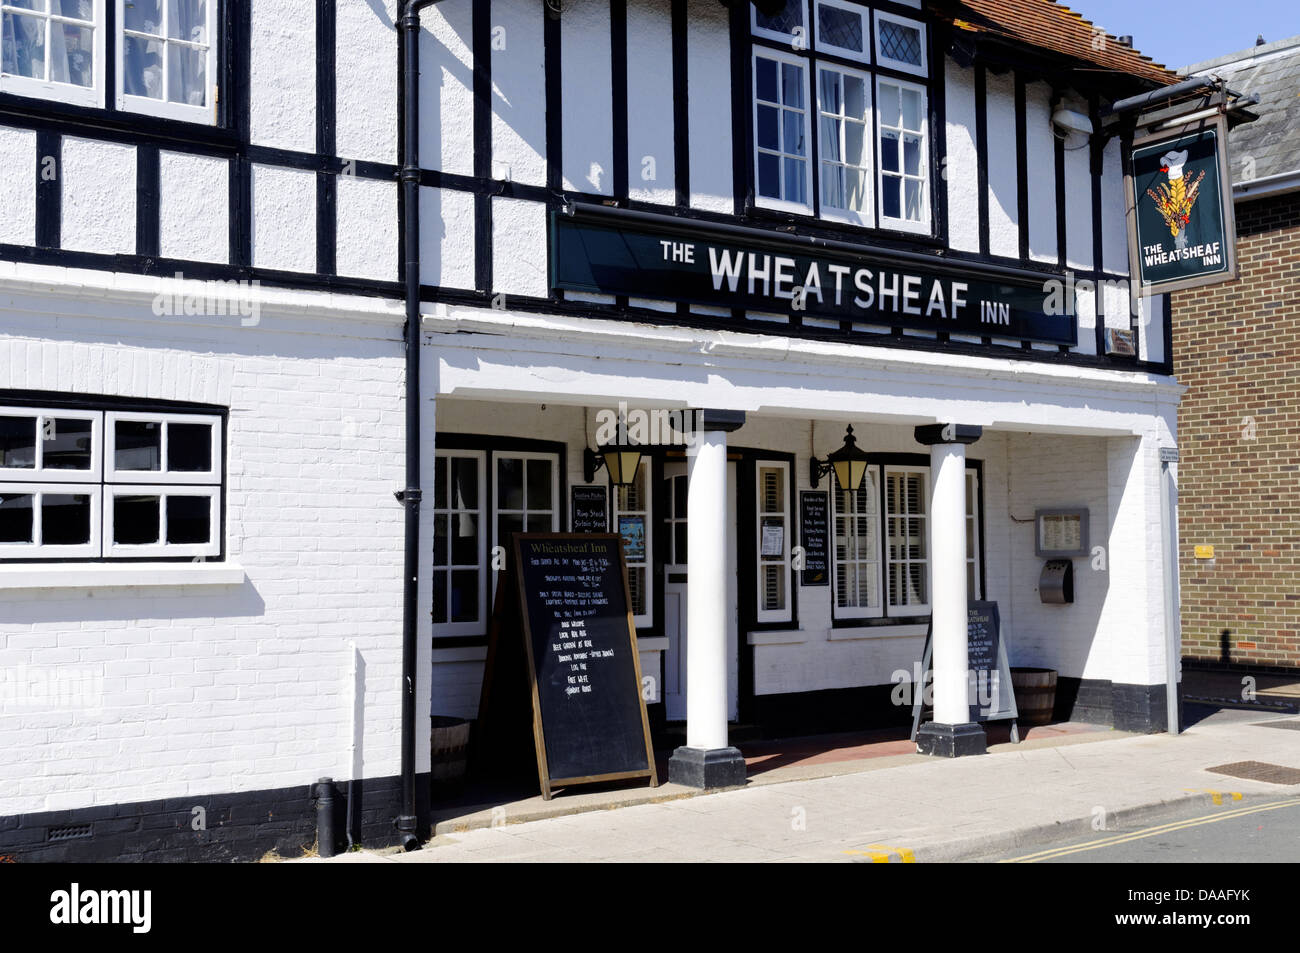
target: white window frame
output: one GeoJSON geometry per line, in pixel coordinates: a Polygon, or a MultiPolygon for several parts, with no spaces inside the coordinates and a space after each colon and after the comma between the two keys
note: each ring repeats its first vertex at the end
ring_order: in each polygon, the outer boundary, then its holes
{"type": "MultiPolygon", "coordinates": [[[[478,580],[478,618],[472,622],[434,621],[432,625],[434,637],[485,634],[488,628],[488,608],[487,575],[484,571],[487,561],[488,522],[491,518],[487,509],[487,454],[484,450],[444,449],[435,451],[435,459],[474,458],[478,469],[478,495],[476,512],[479,520],[477,563],[474,567],[478,580]]],[[[450,602],[451,572],[472,567],[450,563],[450,549],[446,566],[434,562],[431,567],[430,586],[430,613],[433,603],[432,588],[434,584],[432,573],[442,569],[447,572],[446,595],[450,619],[450,602]]],[[[456,512],[442,505],[442,501],[434,499],[432,510],[434,518],[456,512]]],[[[436,527],[430,527],[431,538],[436,541],[436,527]]],[[[448,465],[448,479],[450,487],[451,469],[448,465]]]]}
{"type": "MultiPolygon", "coordinates": [[[[873,110],[876,119],[875,130],[876,142],[872,142],[876,168],[876,193],[878,197],[880,228],[929,235],[932,229],[931,220],[932,189],[930,159],[932,145],[928,109],[930,104],[926,85],[877,74],[873,110]],[[922,188],[921,203],[922,217],[918,222],[902,217],[895,218],[885,214],[883,200],[885,171],[879,155],[878,142],[884,129],[883,112],[880,106],[882,83],[917,91],[921,97],[921,154],[919,163],[920,175],[911,178],[919,179],[922,188]]],[[[900,103],[899,127],[887,127],[899,134],[899,169],[896,175],[901,179],[900,200],[900,212],[906,212],[906,183],[909,177],[906,173],[902,137],[912,132],[902,128],[903,116],[900,103]]]]}
{"type": "Polygon", "coordinates": [[[814,0],[812,16],[813,20],[812,29],[815,35],[815,49],[866,64],[871,63],[874,30],[871,15],[871,11],[868,7],[836,0],[814,0]],[[856,51],[823,40],[820,31],[820,17],[817,9],[823,6],[834,8],[860,16],[862,25],[863,51],[856,51]]]}
{"type": "Polygon", "coordinates": [[[646,612],[632,615],[635,627],[644,628],[654,625],[654,581],[653,516],[654,503],[652,459],[644,454],[638,464],[638,471],[642,478],[644,490],[644,509],[620,510],[618,487],[610,485],[612,532],[619,535],[619,515],[642,515],[644,519],[645,549],[645,559],[627,563],[627,570],[638,569],[642,574],[646,597],[646,612]]]}
{"type": "MultiPolygon", "coordinates": [[[[842,491],[833,472],[829,475],[831,504],[830,553],[833,618],[837,620],[878,618],[883,617],[887,595],[885,591],[883,570],[884,558],[882,538],[885,530],[883,519],[883,486],[879,465],[869,465],[863,479],[871,484],[864,490],[870,500],[874,500],[875,506],[874,518],[875,558],[877,604],[873,606],[840,606],[838,589],[837,524],[841,514],[839,508],[839,495],[842,491]]],[[[861,518],[856,514],[849,518],[861,518]]]]}
{"type": "Polygon", "coordinates": [[[195,485],[220,484],[223,471],[221,420],[220,416],[182,414],[122,412],[107,411],[105,415],[104,434],[104,479],[106,483],[138,483],[195,485]],[[115,451],[116,425],[117,421],[158,423],[162,429],[160,437],[160,470],[120,470],[116,468],[115,451]],[[172,471],[167,469],[169,426],[173,424],[205,424],[211,426],[211,468],[207,471],[172,471]]]}
{"type": "Polygon", "coordinates": [[[55,408],[32,408],[5,406],[0,408],[0,417],[36,417],[36,455],[34,468],[0,467],[0,480],[12,480],[43,483],[84,483],[89,480],[99,481],[101,477],[102,457],[102,411],[66,410],[55,408]],[[52,469],[44,467],[44,426],[47,419],[72,419],[89,421],[92,425],[90,468],[85,470],[52,469]]]}
{"type": "Polygon", "coordinates": [[[0,482],[0,497],[31,495],[33,499],[33,543],[0,543],[0,559],[34,559],[97,558],[100,554],[102,498],[102,484],[35,482],[0,482]],[[46,495],[85,495],[90,497],[90,538],[86,544],[45,545],[42,540],[43,530],[42,498],[46,495]]]}
{"type": "MultiPolygon", "coordinates": [[[[93,0],[92,20],[89,25],[93,32],[92,48],[94,80],[91,87],[83,87],[69,83],[57,82],[50,79],[49,44],[52,21],[84,24],[88,22],[52,13],[48,5],[45,11],[34,11],[2,4],[4,11],[42,18],[46,25],[46,78],[42,80],[6,73],[0,73],[0,92],[83,106],[103,108],[105,92],[105,0],[93,0]]],[[[3,24],[0,22],[0,42],[3,42],[3,24]]]]}
{"type": "MultiPolygon", "coordinates": [[[[508,541],[501,541],[498,537],[498,518],[501,513],[512,514],[530,514],[543,511],[527,508],[526,466],[522,508],[499,508],[497,501],[498,482],[497,477],[497,464],[500,459],[518,459],[523,460],[546,459],[553,464],[551,519],[550,532],[560,532],[560,492],[562,459],[558,452],[542,451],[518,451],[506,448],[499,450],[493,450],[490,457],[491,494],[488,500],[488,511],[491,522],[491,540],[493,549],[508,546],[508,541]]],[[[500,570],[493,568],[491,572],[491,591],[495,594],[500,570]]],[[[525,532],[538,532],[526,527],[525,532]]]]}
{"type": "Polygon", "coordinates": [[[875,83],[870,73],[834,63],[818,62],[817,67],[817,100],[818,170],[819,188],[823,181],[823,164],[829,162],[850,168],[847,162],[836,163],[821,154],[820,143],[821,120],[825,115],[841,120],[841,136],[840,149],[843,156],[848,120],[845,114],[824,113],[820,99],[822,72],[831,72],[853,76],[863,81],[866,100],[866,114],[864,118],[864,157],[866,165],[857,168],[864,174],[867,192],[865,212],[828,206],[818,194],[818,209],[821,218],[874,228],[876,221],[876,136],[875,83]]]}
{"type": "Polygon", "coordinates": [[[756,621],[760,623],[789,622],[793,621],[793,578],[790,555],[792,529],[791,522],[791,467],[788,460],[755,460],[755,511],[754,515],[755,533],[755,562],[754,569],[756,588],[756,621]],[[772,610],[763,609],[764,568],[778,564],[783,568],[785,603],[782,609],[772,610]],[[777,515],[781,516],[783,529],[783,551],[778,560],[770,558],[765,562],[762,552],[762,538],[763,520],[777,515]],[[763,493],[762,474],[763,469],[779,469],[783,472],[780,514],[762,510],[763,493]]]}
{"type": "Polygon", "coordinates": [[[882,602],[887,608],[889,615],[925,615],[931,612],[931,597],[933,587],[932,556],[930,540],[931,520],[930,505],[931,467],[924,465],[886,465],[882,468],[880,509],[882,558],[880,563],[882,579],[880,591],[882,602]],[[889,588],[890,569],[893,565],[917,562],[916,560],[891,560],[888,543],[889,529],[888,521],[891,517],[906,519],[921,519],[923,523],[922,537],[925,556],[920,562],[925,566],[925,603],[892,603],[889,588]],[[920,497],[924,502],[924,511],[918,516],[910,514],[890,514],[888,498],[888,478],[893,473],[920,474],[922,481],[920,497]]]}
{"type": "MultiPolygon", "coordinates": [[[[927,27],[925,23],[905,17],[877,10],[872,31],[873,40],[877,65],[922,77],[928,78],[929,72],[927,27]],[[883,53],[880,36],[880,21],[886,21],[900,26],[920,30],[920,44],[921,62],[919,66],[895,59],[883,53]]],[[[828,2],[828,0],[819,0],[819,2],[828,2]]]]}
{"type": "MultiPolygon", "coordinates": [[[[751,119],[754,136],[753,153],[751,159],[754,172],[754,202],[760,207],[812,216],[817,206],[817,199],[813,187],[813,155],[811,117],[816,108],[810,86],[811,60],[767,47],[754,46],[751,56],[751,119]],[[758,114],[759,106],[757,61],[760,57],[797,67],[801,70],[804,96],[803,125],[805,144],[805,155],[801,157],[786,152],[760,148],[758,144],[758,114]],[[762,195],[760,191],[759,154],[775,154],[779,157],[778,166],[783,195],[787,193],[785,186],[785,156],[803,159],[806,177],[805,188],[811,202],[801,203],[782,198],[778,199],[762,195]]],[[[764,105],[775,106],[781,119],[778,123],[778,134],[783,135],[784,123],[780,113],[788,108],[783,104],[764,101],[764,105]]],[[[778,67],[778,91],[780,87],[780,71],[778,67]]]]}
{"type": "Polygon", "coordinates": [[[970,533],[973,544],[971,548],[973,555],[965,560],[973,569],[971,576],[972,584],[968,593],[968,600],[981,600],[984,596],[981,583],[980,509],[979,504],[980,471],[972,467],[966,469],[966,510],[964,523],[970,533]]]}
{"type": "Polygon", "coordinates": [[[105,557],[128,557],[177,556],[202,557],[219,555],[221,547],[221,487],[185,485],[172,483],[156,484],[118,484],[106,485],[103,512],[103,549],[105,557]],[[145,544],[120,544],[114,541],[114,506],[117,496],[155,495],[160,498],[159,529],[159,542],[145,544]],[[166,543],[167,525],[166,505],[168,497],[206,497],[209,501],[210,540],[206,543],[166,543]]]}
{"type": "Polygon", "coordinates": [[[167,72],[170,68],[166,47],[172,42],[188,43],[166,36],[167,0],[161,2],[164,20],[160,42],[164,42],[163,67],[163,100],[124,93],[124,48],[126,33],[124,0],[114,0],[117,4],[117,16],[115,33],[117,73],[115,84],[117,108],[121,110],[176,120],[212,125],[216,124],[219,82],[218,77],[220,38],[217,22],[217,10],[220,0],[207,0],[206,40],[208,45],[206,71],[208,86],[206,93],[208,101],[203,107],[167,101],[167,72]]]}
{"type": "MultiPolygon", "coordinates": [[[[794,33],[783,33],[759,26],[757,22],[757,8],[751,5],[750,27],[753,35],[785,43],[793,43],[795,37],[794,33]]],[[[804,21],[801,25],[805,31],[805,41],[809,36],[810,25],[806,22],[808,15],[808,5],[807,0],[791,0],[796,2],[801,9],[804,21]]]]}

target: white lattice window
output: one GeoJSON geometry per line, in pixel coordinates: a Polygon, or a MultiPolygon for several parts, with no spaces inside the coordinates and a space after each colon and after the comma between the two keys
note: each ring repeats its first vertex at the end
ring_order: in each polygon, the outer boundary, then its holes
{"type": "Polygon", "coordinates": [[[118,5],[117,28],[117,99],[119,108],[164,117],[211,124],[215,123],[217,52],[217,0],[116,0],[118,5]]]}
{"type": "Polygon", "coordinates": [[[0,4],[0,91],[53,100],[84,106],[102,106],[104,91],[104,0],[3,0],[0,4]]]}
{"type": "Polygon", "coordinates": [[[841,487],[832,471],[832,514],[834,545],[834,590],[836,618],[862,618],[880,616],[883,612],[880,583],[880,525],[878,468],[870,466],[858,488],[848,489],[841,487]]]}

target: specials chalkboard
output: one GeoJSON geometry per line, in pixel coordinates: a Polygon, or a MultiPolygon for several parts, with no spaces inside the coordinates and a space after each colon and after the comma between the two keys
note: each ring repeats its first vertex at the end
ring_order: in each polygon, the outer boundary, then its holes
{"type": "Polygon", "coordinates": [[[806,587],[829,585],[829,499],[827,492],[806,490],[800,492],[800,544],[804,553],[800,584],[806,587]]]}
{"type": "MultiPolygon", "coordinates": [[[[1011,736],[1013,742],[1019,742],[1017,719],[1018,714],[1005,646],[1001,638],[998,604],[993,601],[970,601],[968,605],[967,639],[968,653],[968,671],[974,676],[970,681],[970,723],[1012,719],[1011,736]]],[[[932,678],[932,630],[927,631],[921,667],[922,685],[914,688],[912,737],[914,741],[924,708],[929,708],[922,687],[929,684],[932,678]]]]}
{"type": "Polygon", "coordinates": [[[505,740],[501,751],[519,751],[508,744],[522,729],[517,700],[506,697],[525,685],[500,685],[500,674],[512,670],[508,657],[522,649],[531,701],[534,750],[542,797],[550,799],[553,788],[585,783],[646,777],[656,787],[657,778],[641,681],[640,667],[619,537],[613,534],[515,534],[511,561],[503,577],[490,631],[488,656],[479,719],[490,728],[486,738],[505,740]],[[503,726],[493,709],[508,712],[513,724],[503,726]]]}
{"type": "Polygon", "coordinates": [[[576,533],[608,533],[608,502],[607,487],[599,485],[576,485],[571,487],[571,530],[576,533]]]}

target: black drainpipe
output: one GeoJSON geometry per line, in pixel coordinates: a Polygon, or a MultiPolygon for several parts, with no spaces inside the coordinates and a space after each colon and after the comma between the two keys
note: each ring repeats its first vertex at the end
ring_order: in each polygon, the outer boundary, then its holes
{"type": "Polygon", "coordinates": [[[399,137],[402,144],[401,185],[406,319],[405,324],[405,488],[396,495],[405,508],[401,734],[401,814],[394,820],[403,848],[409,851],[418,848],[415,783],[415,687],[417,656],[417,615],[420,488],[420,302],[419,161],[418,157],[419,125],[418,102],[420,11],[439,0],[403,0],[398,14],[399,42],[402,62],[403,104],[399,120],[399,137]]]}

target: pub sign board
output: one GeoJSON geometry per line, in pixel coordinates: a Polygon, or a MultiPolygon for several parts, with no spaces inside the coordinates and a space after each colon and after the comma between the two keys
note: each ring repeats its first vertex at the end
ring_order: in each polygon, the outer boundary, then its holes
{"type": "Polygon", "coordinates": [[[713,232],[702,223],[661,216],[665,221],[600,220],[553,211],[550,230],[551,285],[552,289],[671,300],[712,306],[801,315],[898,328],[1002,337],[1072,346],[1078,344],[1073,288],[1049,275],[1011,279],[962,267],[954,262],[894,262],[872,250],[856,256],[840,248],[815,248],[790,241],[779,235],[751,239],[713,232]]]}
{"type": "Polygon", "coordinates": [[[1222,282],[1236,278],[1235,224],[1228,167],[1226,126],[1221,116],[1212,121],[1185,128],[1178,134],[1153,135],[1136,139],[1130,152],[1128,225],[1132,274],[1138,277],[1133,292],[1144,290],[1163,293],[1222,282]]]}

